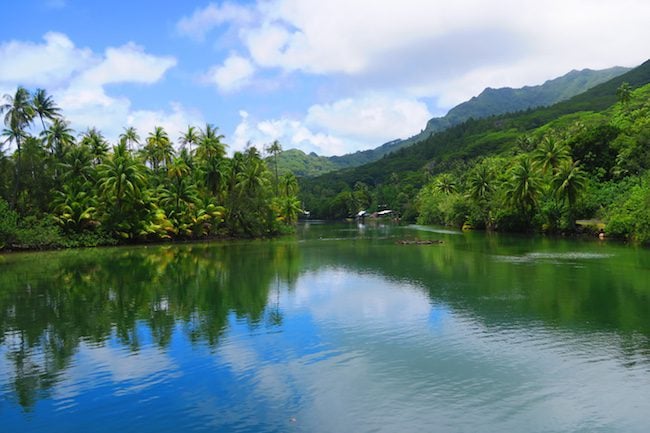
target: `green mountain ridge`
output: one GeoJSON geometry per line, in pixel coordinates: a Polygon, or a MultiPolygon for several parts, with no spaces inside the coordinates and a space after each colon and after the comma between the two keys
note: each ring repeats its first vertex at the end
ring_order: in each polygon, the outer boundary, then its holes
{"type": "Polygon", "coordinates": [[[443,117],[431,118],[421,132],[409,138],[392,140],[376,148],[339,156],[324,157],[313,153],[308,154],[296,149],[290,149],[278,154],[278,170],[283,173],[291,171],[298,177],[315,176],[340,169],[355,167],[378,160],[385,155],[424,140],[433,134],[461,123],[471,118],[476,119],[550,105],[568,99],[630,70],[623,67],[613,67],[602,70],[574,70],[560,77],[547,81],[540,85],[523,87],[518,89],[508,88],[493,89],[488,87],[480,94],[453,108],[443,117]]]}
{"type": "MultiPolygon", "coordinates": [[[[554,131],[569,131],[573,128],[584,128],[584,132],[576,134],[578,142],[572,144],[576,159],[588,163],[602,171],[597,175],[606,180],[611,174],[612,164],[639,164],[643,171],[645,162],[637,162],[634,157],[628,157],[622,150],[631,143],[630,139],[621,139],[621,143],[612,146],[613,140],[622,133],[612,129],[606,121],[612,114],[603,114],[617,104],[619,88],[626,82],[634,90],[650,83],[650,60],[640,66],[571,98],[553,105],[520,112],[469,120],[431,135],[424,140],[386,155],[380,160],[360,166],[301,180],[302,198],[306,206],[317,217],[336,217],[345,216],[341,208],[347,197],[373,197],[368,202],[382,203],[392,208],[405,208],[405,203],[412,203],[417,192],[432,176],[449,171],[466,172],[478,159],[495,155],[512,156],[517,154],[517,142],[524,137],[530,137],[534,144],[545,135],[554,131]],[[608,162],[600,164],[599,159],[608,162]]],[[[646,146],[639,143],[638,148],[642,153],[646,146]]]]}

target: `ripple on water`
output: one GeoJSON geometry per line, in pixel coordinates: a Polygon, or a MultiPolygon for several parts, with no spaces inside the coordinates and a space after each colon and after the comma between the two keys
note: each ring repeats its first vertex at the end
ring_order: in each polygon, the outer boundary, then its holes
{"type": "Polygon", "coordinates": [[[605,259],[613,257],[614,254],[581,252],[564,252],[558,253],[536,252],[531,252],[523,255],[493,255],[492,260],[499,262],[504,262],[517,264],[540,263],[565,264],[583,260],[596,260],[605,259]]]}

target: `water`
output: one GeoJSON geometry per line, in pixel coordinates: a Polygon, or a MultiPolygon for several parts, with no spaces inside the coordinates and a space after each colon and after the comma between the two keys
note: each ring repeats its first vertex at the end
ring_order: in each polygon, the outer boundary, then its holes
{"type": "Polygon", "coordinates": [[[301,227],[296,237],[281,240],[100,249],[0,256],[0,425],[3,432],[489,432],[647,432],[650,425],[650,250],[609,243],[464,233],[420,227],[309,224],[301,227]],[[443,239],[440,245],[396,245],[396,239],[443,239]]]}

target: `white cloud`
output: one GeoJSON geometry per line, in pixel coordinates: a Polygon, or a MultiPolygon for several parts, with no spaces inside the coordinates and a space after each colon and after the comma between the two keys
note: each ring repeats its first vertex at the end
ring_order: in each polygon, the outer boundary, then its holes
{"type": "Polygon", "coordinates": [[[19,41],[9,41],[0,45],[0,83],[18,83],[27,86],[54,86],[59,85],[76,73],[93,65],[98,61],[90,50],[77,48],[67,36],[61,33],[49,32],[43,36],[44,43],[38,43],[19,41]]]}
{"type": "Polygon", "coordinates": [[[176,65],[176,58],[169,56],[157,56],[146,52],[144,48],[133,43],[128,43],[119,47],[108,47],[102,55],[85,48],[77,48],[66,35],[59,33],[46,33],[43,43],[12,41],[0,45],[0,89],[14,89],[19,85],[45,87],[52,95],[75,130],[82,131],[89,127],[98,127],[110,141],[115,142],[125,126],[135,126],[143,137],[156,126],[163,126],[173,139],[189,124],[203,124],[203,117],[199,112],[173,102],[167,109],[148,110],[135,108],[127,97],[110,95],[105,88],[107,84],[124,83],[135,83],[151,85],[160,81],[168,70],[176,65]]]}
{"type": "Polygon", "coordinates": [[[396,138],[405,138],[418,133],[432,116],[425,103],[419,101],[402,97],[394,98],[383,95],[370,95],[357,99],[347,98],[330,104],[314,105],[309,108],[305,121],[308,126],[312,126],[363,142],[378,145],[396,138]]]}
{"type": "Polygon", "coordinates": [[[181,34],[197,40],[203,40],[206,34],[216,27],[229,22],[233,22],[241,24],[251,21],[252,17],[252,13],[251,9],[235,4],[227,2],[221,5],[211,3],[204,8],[196,9],[192,15],[188,17],[184,17],[177,23],[176,27],[177,31],[181,34]]]}
{"type": "Polygon", "coordinates": [[[141,137],[154,130],[155,126],[161,126],[167,131],[171,139],[176,142],[183,132],[187,130],[188,125],[200,126],[206,123],[200,111],[190,109],[177,102],[171,102],[169,110],[158,110],[154,111],[144,110],[140,110],[132,111],[127,117],[126,126],[134,126],[140,133],[141,137]]]}
{"type": "MultiPolygon", "coordinates": [[[[284,117],[283,118],[251,122],[247,112],[241,110],[240,114],[241,118],[240,122],[235,129],[230,147],[231,151],[242,151],[249,142],[261,149],[267,144],[275,140],[279,140],[285,149],[298,148],[308,153],[312,151],[322,155],[326,155],[346,153],[351,143],[344,142],[341,138],[322,132],[313,132],[304,125],[301,121],[284,117]]],[[[361,145],[356,142],[356,146],[361,145]]]]}
{"type": "Polygon", "coordinates": [[[373,94],[354,99],[349,98],[329,104],[317,104],[310,107],[305,117],[300,119],[287,117],[251,122],[247,112],[240,112],[241,120],[233,135],[233,149],[241,150],[249,140],[260,145],[278,139],[285,148],[298,148],[308,153],[314,151],[320,155],[338,155],[377,146],[399,137],[405,138],[418,133],[432,116],[424,103],[413,99],[401,98],[392,98],[386,95],[373,94]]]}
{"type": "Polygon", "coordinates": [[[231,92],[239,89],[248,84],[254,73],[254,68],[251,62],[247,59],[232,53],[224,62],[223,65],[214,67],[204,76],[204,81],[215,84],[222,92],[231,92]]]}
{"type": "MultiPolygon", "coordinates": [[[[528,0],[460,0],[452,2],[437,0],[406,0],[402,2],[377,2],[373,0],[340,0],[318,1],[292,0],[260,0],[248,8],[248,14],[255,20],[239,21],[239,41],[234,44],[239,51],[242,44],[256,65],[263,68],[279,68],[286,72],[326,75],[346,78],[350,88],[402,92],[413,97],[436,97],[448,108],[479,93],[486,86],[520,86],[539,83],[577,68],[602,68],[617,65],[634,66],[647,58],[646,42],[650,37],[647,19],[650,14],[650,3],[644,0],[551,0],[543,2],[528,0]]],[[[212,20],[211,25],[215,27],[229,20],[212,20]]],[[[227,3],[220,7],[211,4],[213,10],[226,7],[227,3]]]]}
{"type": "Polygon", "coordinates": [[[175,66],[177,62],[175,58],[168,56],[161,57],[147,54],[142,47],[132,43],[129,43],[120,47],[116,48],[111,47],[106,49],[105,55],[103,61],[92,68],[86,70],[80,79],[91,84],[101,85],[124,82],[152,84],[160,80],[167,70],[175,66]]]}

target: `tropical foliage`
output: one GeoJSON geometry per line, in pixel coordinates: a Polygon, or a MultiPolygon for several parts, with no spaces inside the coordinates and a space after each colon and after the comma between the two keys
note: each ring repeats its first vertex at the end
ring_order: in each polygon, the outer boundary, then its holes
{"type": "Polygon", "coordinates": [[[402,220],[499,230],[566,232],[605,229],[606,234],[647,242],[650,238],[650,227],[644,222],[648,207],[645,197],[650,156],[650,61],[637,68],[573,98],[553,106],[478,120],[469,120],[384,157],[376,162],[315,177],[300,179],[302,201],[314,216],[322,218],[350,217],[360,210],[377,211],[388,208],[398,212],[402,220]],[[359,185],[364,185],[364,200],[359,200],[359,185]]]}
{"type": "MultiPolygon", "coordinates": [[[[178,148],[164,128],[159,126],[142,137],[134,127],[126,127],[115,145],[111,144],[98,129],[91,127],[77,136],[50,95],[40,88],[33,93],[20,86],[13,95],[4,95],[0,111],[4,125],[0,150],[0,248],[56,247],[170,239],[193,239],[217,236],[268,236],[291,230],[301,212],[296,178],[291,175],[280,177],[275,169],[271,171],[259,151],[253,146],[228,158],[224,138],[211,123],[202,128],[190,126],[180,135],[178,148]]],[[[269,149],[277,153],[281,147],[276,141],[269,149]]]]}

